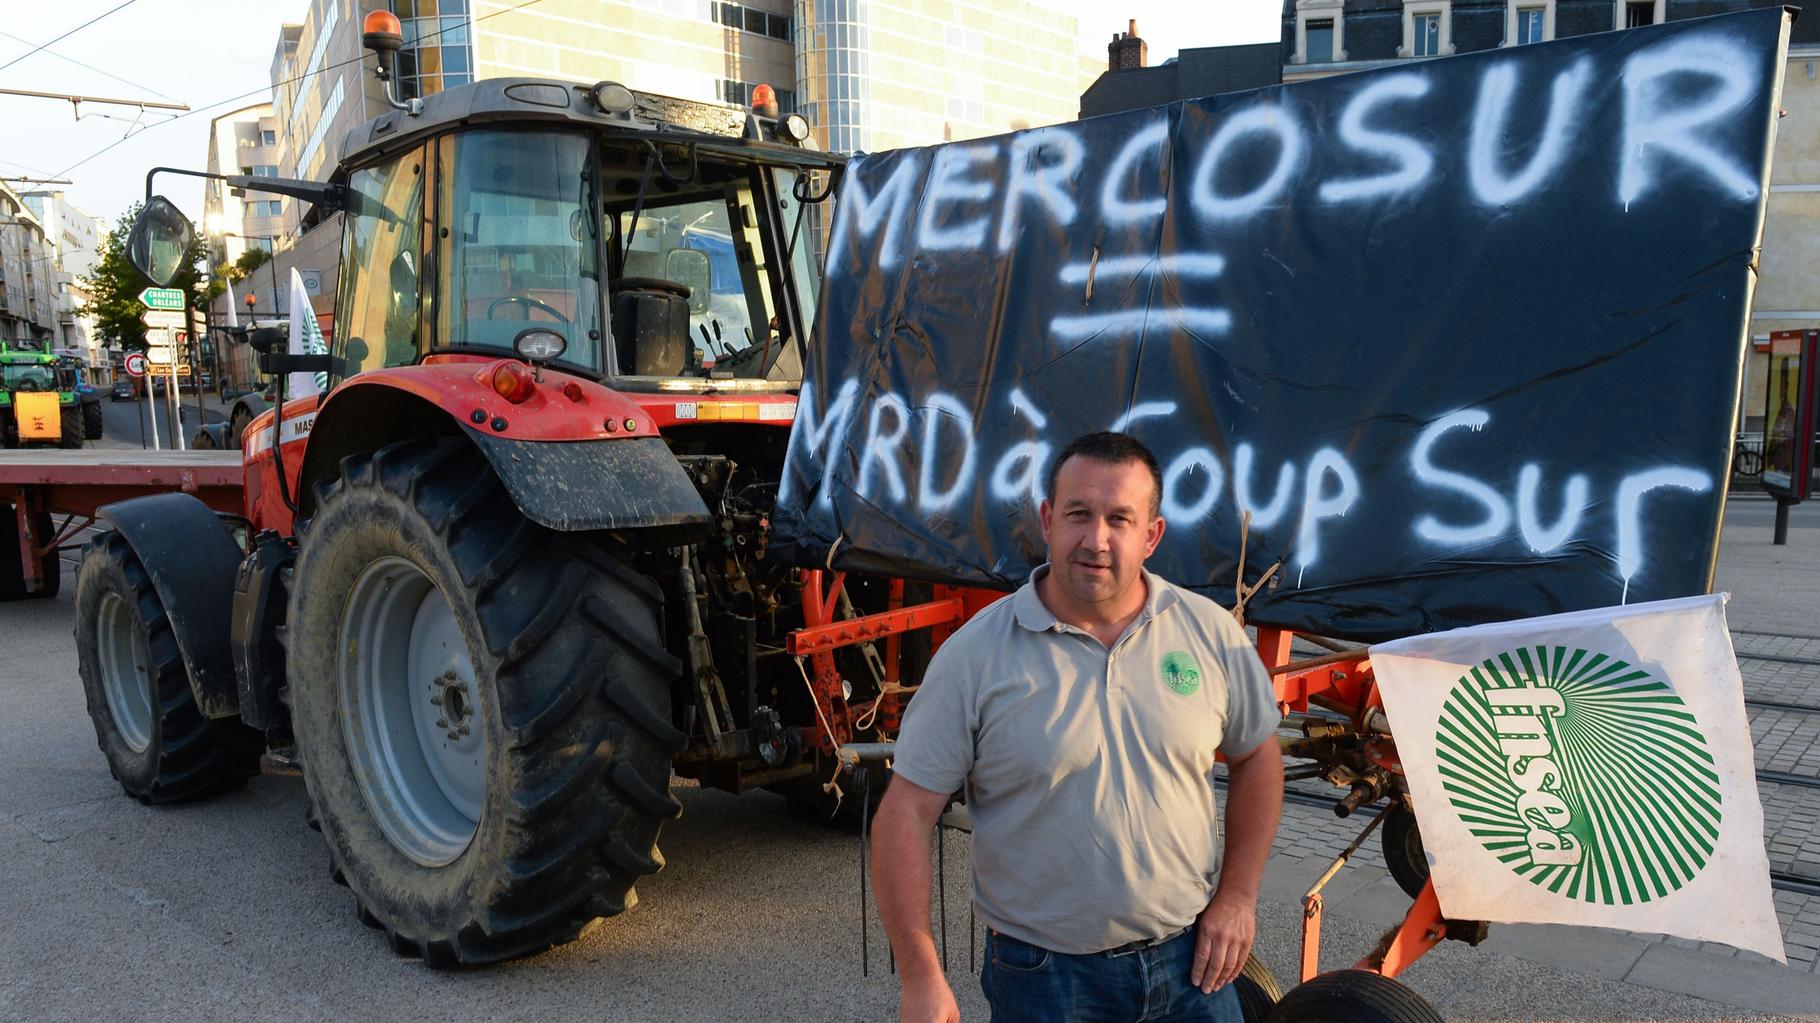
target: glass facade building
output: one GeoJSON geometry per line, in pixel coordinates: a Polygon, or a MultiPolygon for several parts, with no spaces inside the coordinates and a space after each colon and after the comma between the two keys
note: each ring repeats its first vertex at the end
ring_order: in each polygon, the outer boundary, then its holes
{"type": "Polygon", "coordinates": [[[855,152],[870,149],[868,108],[870,96],[870,34],[867,18],[868,0],[796,0],[796,69],[798,88],[797,107],[816,128],[826,149],[842,152],[855,152]]]}
{"type": "Polygon", "coordinates": [[[401,23],[404,45],[398,56],[398,80],[401,97],[420,97],[474,81],[474,63],[471,44],[469,0],[394,0],[392,6],[401,23]]]}

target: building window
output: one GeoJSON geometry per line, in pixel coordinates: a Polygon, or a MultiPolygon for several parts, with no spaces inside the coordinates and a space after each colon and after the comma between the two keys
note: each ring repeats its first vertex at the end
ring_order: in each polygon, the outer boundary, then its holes
{"type": "Polygon", "coordinates": [[[1437,56],[1440,52],[1440,24],[1441,18],[1439,14],[1415,15],[1412,39],[1412,55],[1420,57],[1425,56],[1437,56]]]}
{"type": "Polygon", "coordinates": [[[1613,25],[1614,29],[1633,28],[1661,24],[1666,21],[1666,0],[1614,0],[1613,17],[1613,25]]]}
{"type": "Polygon", "coordinates": [[[786,15],[775,14],[737,3],[721,2],[714,5],[712,12],[714,21],[727,27],[790,42],[793,25],[792,19],[786,15]]]}
{"type": "Polygon", "coordinates": [[[1509,0],[1506,7],[1505,46],[1523,45],[1550,40],[1555,37],[1555,0],[1509,0]]]}
{"type": "Polygon", "coordinates": [[[1528,8],[1517,11],[1517,41],[1519,45],[1529,44],[1544,41],[1545,37],[1543,32],[1544,12],[1538,8],[1528,8]]]}
{"type": "Polygon", "coordinates": [[[1311,21],[1306,23],[1306,48],[1305,55],[1308,63],[1331,63],[1333,59],[1333,43],[1334,29],[1332,20],[1324,19],[1317,21],[1311,21]]]}
{"type": "Polygon", "coordinates": [[[393,0],[394,12],[400,17],[404,41],[403,48],[398,55],[398,88],[401,98],[418,98],[474,81],[470,40],[468,3],[464,0],[393,0]]]}
{"type": "Polygon", "coordinates": [[[1403,11],[1404,44],[1399,50],[1399,57],[1428,57],[1450,55],[1455,51],[1451,38],[1451,4],[1446,0],[1404,0],[1403,11]]]}
{"type": "Polygon", "coordinates": [[[1296,47],[1290,63],[1322,64],[1343,62],[1347,60],[1344,37],[1343,0],[1296,0],[1296,47]]]}
{"type": "Polygon", "coordinates": [[[261,144],[269,146],[276,144],[276,136],[274,130],[261,130],[261,144]]]}

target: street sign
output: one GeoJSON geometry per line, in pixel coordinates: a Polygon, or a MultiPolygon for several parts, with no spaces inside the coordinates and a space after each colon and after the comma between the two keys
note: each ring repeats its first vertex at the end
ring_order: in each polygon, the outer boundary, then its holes
{"type": "Polygon", "coordinates": [[[152,346],[147,349],[145,355],[147,361],[153,366],[169,366],[173,360],[173,353],[171,348],[166,346],[152,346]]]}
{"type": "Polygon", "coordinates": [[[141,319],[148,328],[160,328],[172,330],[188,330],[188,315],[180,309],[174,311],[158,309],[152,309],[142,314],[141,319]]]}
{"type": "Polygon", "coordinates": [[[182,310],[184,306],[184,294],[180,289],[168,288],[148,288],[141,292],[139,298],[148,309],[157,310],[182,310]]]}
{"type": "Polygon", "coordinates": [[[145,376],[147,361],[145,354],[135,352],[126,355],[123,361],[124,369],[129,376],[137,378],[145,376]]]}

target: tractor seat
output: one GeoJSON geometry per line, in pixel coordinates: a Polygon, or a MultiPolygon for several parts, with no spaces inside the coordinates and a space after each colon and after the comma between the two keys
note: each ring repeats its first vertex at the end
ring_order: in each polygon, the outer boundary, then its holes
{"type": "Polygon", "coordinates": [[[689,286],[677,282],[653,277],[622,277],[610,282],[612,332],[621,371],[641,376],[678,376],[690,367],[693,347],[689,334],[689,286]]]}

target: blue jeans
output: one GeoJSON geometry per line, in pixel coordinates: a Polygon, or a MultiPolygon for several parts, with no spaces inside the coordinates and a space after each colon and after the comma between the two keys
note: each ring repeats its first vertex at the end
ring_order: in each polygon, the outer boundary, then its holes
{"type": "Polygon", "coordinates": [[[1243,1023],[1239,1002],[1232,984],[1206,995],[1189,983],[1195,944],[1193,927],[1180,936],[1153,947],[1127,953],[1072,955],[1053,952],[989,930],[980,984],[991,1009],[991,1023],[1243,1023]]]}

